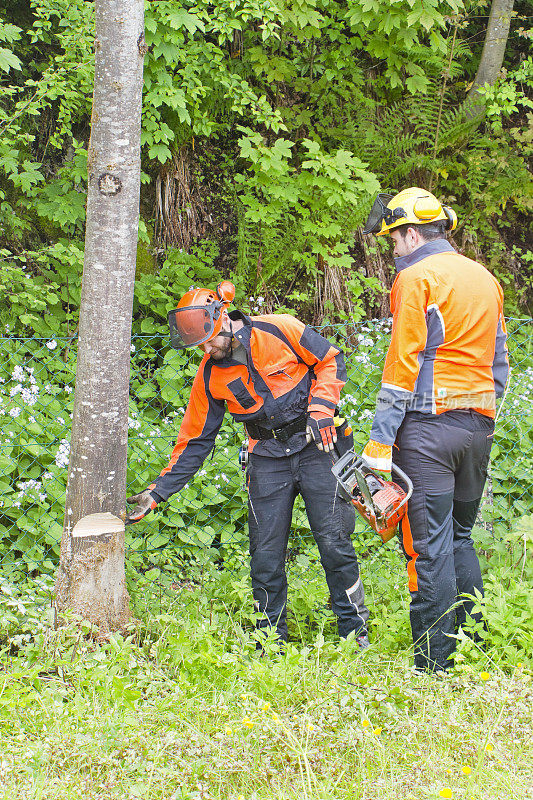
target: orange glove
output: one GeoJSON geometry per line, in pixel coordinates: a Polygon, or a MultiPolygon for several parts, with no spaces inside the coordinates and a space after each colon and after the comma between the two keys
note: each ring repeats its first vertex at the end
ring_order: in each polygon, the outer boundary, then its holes
{"type": "Polygon", "coordinates": [[[392,466],[392,446],[382,444],[371,439],[365,447],[362,454],[362,458],[370,468],[383,472],[391,472],[392,466]]]}
{"type": "Polygon", "coordinates": [[[135,507],[127,514],[125,524],[127,525],[136,523],[142,519],[151,511],[157,507],[158,502],[149,490],[145,490],[145,491],[127,498],[127,502],[131,505],[135,504],[135,507]]]}
{"type": "Polygon", "coordinates": [[[337,440],[337,434],[334,421],[333,416],[320,412],[314,411],[309,414],[307,425],[307,438],[308,442],[313,439],[318,449],[327,452],[333,451],[334,445],[337,440]]]}

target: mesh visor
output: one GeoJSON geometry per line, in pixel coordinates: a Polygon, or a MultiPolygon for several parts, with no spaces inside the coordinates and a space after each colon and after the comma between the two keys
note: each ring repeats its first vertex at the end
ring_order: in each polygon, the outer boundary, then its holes
{"type": "Polygon", "coordinates": [[[380,231],[382,222],[387,211],[387,205],[395,195],[383,193],[378,194],[369,214],[363,232],[365,234],[375,233],[380,231]]]}
{"type": "Polygon", "coordinates": [[[170,343],[173,348],[179,350],[195,346],[201,344],[206,341],[212,336],[215,322],[212,308],[208,306],[190,306],[179,309],[172,310],[168,315],[168,319],[170,331],[170,343]]]}

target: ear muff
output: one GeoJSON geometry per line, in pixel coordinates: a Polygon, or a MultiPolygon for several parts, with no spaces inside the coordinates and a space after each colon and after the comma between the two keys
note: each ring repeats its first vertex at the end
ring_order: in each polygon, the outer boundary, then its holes
{"type": "Polygon", "coordinates": [[[457,226],[458,219],[456,214],[454,210],[446,206],[442,206],[442,210],[446,217],[446,231],[453,231],[457,226]]]}
{"type": "Polygon", "coordinates": [[[439,201],[431,195],[418,198],[415,202],[413,207],[413,211],[416,217],[423,222],[429,222],[435,219],[442,211],[442,207],[439,201]]]}
{"type": "Polygon", "coordinates": [[[235,286],[229,281],[223,281],[217,285],[216,292],[219,299],[224,305],[230,304],[233,300],[235,296],[235,286]]]}

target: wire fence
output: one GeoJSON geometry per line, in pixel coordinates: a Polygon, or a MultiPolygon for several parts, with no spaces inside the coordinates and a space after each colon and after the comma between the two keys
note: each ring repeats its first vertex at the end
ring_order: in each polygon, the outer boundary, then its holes
{"type": "MultiPolygon", "coordinates": [[[[26,582],[50,588],[58,560],[63,518],[75,376],[77,341],[70,338],[48,340],[5,336],[0,341],[0,414],[3,423],[0,438],[0,588],[26,582]]],[[[226,415],[214,452],[185,488],[143,521],[127,529],[127,569],[130,583],[155,595],[169,589],[175,593],[200,583],[213,568],[240,576],[247,574],[247,502],[238,457],[244,429],[226,415]]],[[[168,462],[198,363],[197,352],[178,353],[169,348],[164,329],[159,333],[136,336],[132,342],[129,429],[128,486],[133,494],[147,487],[168,462]]],[[[533,459],[533,319],[509,320],[509,356],[512,368],[509,391],[499,417],[492,454],[490,476],[481,510],[480,525],[493,536],[503,537],[516,519],[533,513],[533,498],[524,477],[532,473],[533,459]]],[[[363,446],[368,434],[390,331],[390,319],[350,325],[329,326],[321,332],[341,346],[346,355],[348,378],[340,408],[354,428],[356,445],[363,446]]],[[[309,578],[314,570],[320,575],[319,559],[300,500],[296,502],[287,558],[289,567],[309,578]]],[[[380,551],[379,539],[358,521],[353,543],[363,558],[380,551]]]]}

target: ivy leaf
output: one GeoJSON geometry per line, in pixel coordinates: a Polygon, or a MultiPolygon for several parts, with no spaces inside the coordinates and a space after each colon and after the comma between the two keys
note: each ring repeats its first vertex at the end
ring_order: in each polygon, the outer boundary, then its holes
{"type": "Polygon", "coordinates": [[[424,75],[414,75],[407,78],[406,82],[406,86],[410,93],[414,94],[418,92],[426,92],[428,85],[428,78],[424,75]]]}
{"type": "Polygon", "coordinates": [[[23,171],[19,173],[14,182],[22,188],[26,192],[34,185],[44,180],[44,177],[39,168],[39,164],[25,160],[23,163],[23,171]]]}
{"type": "Polygon", "coordinates": [[[8,73],[11,68],[19,70],[23,67],[18,57],[11,51],[5,48],[0,48],[0,70],[8,73]]]}
{"type": "Polygon", "coordinates": [[[169,148],[164,144],[153,144],[149,149],[149,157],[158,159],[160,163],[164,163],[171,158],[171,152],[169,148]]]}
{"type": "Polygon", "coordinates": [[[199,18],[189,13],[182,9],[177,9],[171,11],[168,15],[167,19],[172,28],[178,30],[183,27],[187,29],[191,35],[195,33],[197,29],[205,33],[205,25],[199,18]]]}

